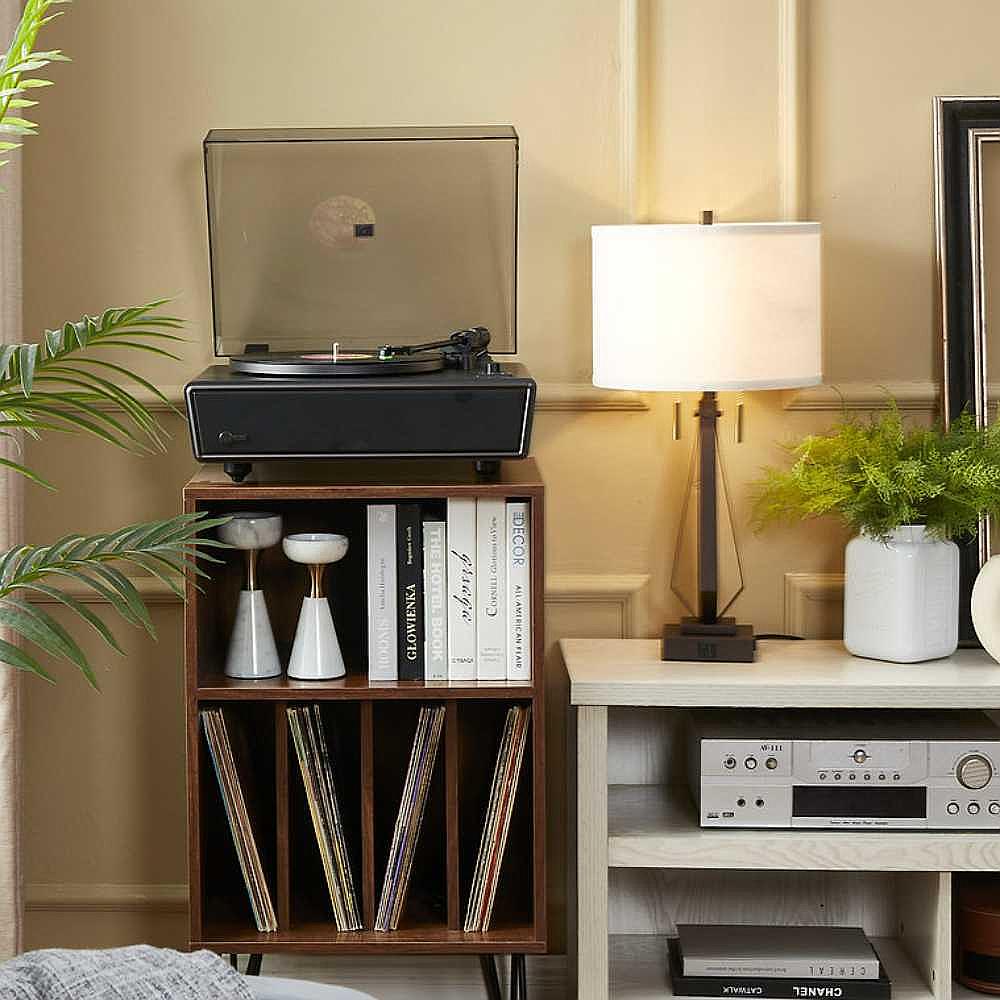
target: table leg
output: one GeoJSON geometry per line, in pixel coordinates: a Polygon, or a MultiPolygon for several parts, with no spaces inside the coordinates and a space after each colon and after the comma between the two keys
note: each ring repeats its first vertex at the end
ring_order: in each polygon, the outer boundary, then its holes
{"type": "Polygon", "coordinates": [[[607,1000],[609,989],[608,946],[607,721],[607,708],[602,706],[579,706],[577,710],[577,763],[577,978],[578,1000],[607,1000]]]}

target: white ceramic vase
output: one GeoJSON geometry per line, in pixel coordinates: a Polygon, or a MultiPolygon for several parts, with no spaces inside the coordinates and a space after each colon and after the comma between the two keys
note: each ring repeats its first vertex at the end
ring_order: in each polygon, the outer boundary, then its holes
{"type": "Polygon", "coordinates": [[[996,660],[1000,663],[1000,555],[995,555],[988,559],[978,574],[973,587],[971,598],[971,617],[977,635],[984,649],[996,660]]]}
{"type": "Polygon", "coordinates": [[[856,656],[905,663],[941,658],[951,655],[958,646],[959,550],[953,542],[937,540],[929,536],[922,525],[899,526],[884,543],[863,534],[852,539],[847,545],[845,567],[844,641],[848,650],[856,656]]]}

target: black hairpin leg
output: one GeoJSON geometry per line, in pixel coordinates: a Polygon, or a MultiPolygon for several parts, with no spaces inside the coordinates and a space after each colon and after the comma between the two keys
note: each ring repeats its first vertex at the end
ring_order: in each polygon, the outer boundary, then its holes
{"type": "Polygon", "coordinates": [[[251,976],[259,976],[261,972],[262,960],[262,953],[253,953],[249,955],[246,971],[246,975],[251,976]]]}
{"type": "Polygon", "coordinates": [[[491,954],[481,954],[479,958],[488,1000],[502,1000],[499,978],[495,961],[495,956],[491,954]]]}
{"type": "Polygon", "coordinates": [[[516,954],[511,956],[510,972],[511,976],[510,993],[511,1000],[527,1000],[526,963],[525,954],[516,954]]]}
{"type": "Polygon", "coordinates": [[[237,953],[229,953],[229,961],[232,968],[239,970],[238,969],[237,953]]]}

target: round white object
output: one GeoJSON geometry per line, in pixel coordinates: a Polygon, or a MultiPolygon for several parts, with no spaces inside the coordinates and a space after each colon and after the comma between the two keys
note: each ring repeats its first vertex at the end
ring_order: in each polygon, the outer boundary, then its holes
{"type": "Polygon", "coordinates": [[[972,590],[971,601],[971,616],[975,631],[984,649],[996,660],[1000,663],[1000,555],[996,555],[988,559],[977,576],[972,590]]]}
{"type": "Polygon", "coordinates": [[[285,536],[282,543],[285,555],[293,562],[312,565],[328,564],[341,560],[347,552],[349,544],[347,537],[339,534],[321,533],[299,533],[285,536]]]}
{"type": "Polygon", "coordinates": [[[282,519],[280,515],[267,512],[248,511],[234,513],[228,522],[218,527],[218,535],[221,541],[237,549],[244,550],[258,550],[274,546],[281,540],[282,528],[282,519]]]}

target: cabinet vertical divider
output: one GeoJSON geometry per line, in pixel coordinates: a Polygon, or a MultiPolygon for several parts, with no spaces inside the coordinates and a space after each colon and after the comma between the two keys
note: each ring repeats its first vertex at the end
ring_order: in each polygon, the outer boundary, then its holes
{"type": "Polygon", "coordinates": [[[374,754],[373,705],[371,701],[363,701],[360,705],[360,728],[361,750],[360,756],[362,863],[362,917],[365,930],[374,930],[376,894],[374,852],[374,754]]]}
{"type": "Polygon", "coordinates": [[[274,707],[275,713],[275,809],[276,839],[277,917],[279,930],[289,930],[291,925],[290,842],[290,798],[292,777],[290,770],[288,746],[289,742],[288,720],[285,702],[277,702],[274,707]]]}
{"type": "Polygon", "coordinates": [[[460,860],[459,791],[460,771],[458,721],[459,702],[452,700],[446,705],[445,728],[445,776],[446,798],[446,866],[447,918],[449,930],[461,930],[460,895],[460,860]]]}

